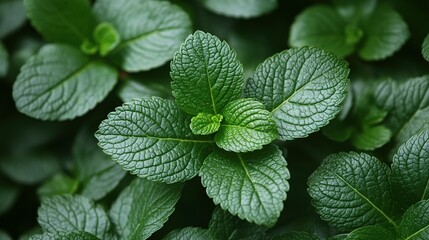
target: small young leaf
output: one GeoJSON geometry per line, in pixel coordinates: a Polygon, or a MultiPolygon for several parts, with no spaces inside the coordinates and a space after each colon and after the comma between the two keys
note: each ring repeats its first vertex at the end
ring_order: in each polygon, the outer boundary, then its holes
{"type": "Polygon", "coordinates": [[[240,154],[228,152],[218,149],[207,157],[201,169],[200,173],[202,184],[206,187],[206,191],[209,197],[213,198],[214,204],[220,204],[222,208],[242,218],[260,225],[273,226],[276,222],[283,207],[283,202],[286,198],[286,193],[289,189],[288,178],[289,180],[289,172],[286,166],[287,164],[280,151],[275,145],[268,145],[261,150],[248,153],[240,154]]]}
{"type": "Polygon", "coordinates": [[[111,51],[118,45],[120,41],[120,37],[118,32],[117,31],[111,24],[104,22],[98,25],[95,29],[94,34],[94,39],[98,44],[98,48],[101,56],[105,56],[111,51]]]}
{"type": "Polygon", "coordinates": [[[25,114],[38,119],[45,120],[68,120],[84,114],[91,109],[99,102],[104,99],[116,83],[117,74],[115,69],[97,60],[92,60],[76,49],[65,45],[46,45],[22,67],[21,71],[13,87],[13,96],[18,110],[25,114]]]}
{"type": "Polygon", "coordinates": [[[242,98],[232,101],[226,105],[222,113],[225,119],[223,124],[221,124],[219,130],[215,136],[215,141],[218,147],[228,151],[239,152],[247,152],[259,149],[262,149],[263,145],[269,144],[278,137],[277,129],[274,121],[271,119],[270,112],[265,109],[263,104],[254,100],[242,98]]]}
{"type": "Polygon", "coordinates": [[[197,31],[185,40],[180,49],[174,56],[171,66],[171,71],[173,94],[179,107],[186,112],[192,115],[196,115],[201,112],[216,114],[221,113],[226,104],[240,97],[243,83],[243,67],[236,57],[235,52],[229,47],[227,43],[220,40],[215,36],[199,31],[197,31]]]}
{"type": "Polygon", "coordinates": [[[267,0],[263,1],[255,0],[239,0],[241,1],[233,0],[199,0],[205,7],[214,12],[220,14],[227,16],[234,17],[240,17],[244,18],[257,17],[261,15],[265,14],[273,10],[277,7],[277,0],[267,0]]]}
{"type": "Polygon", "coordinates": [[[213,240],[217,239],[217,238],[212,237],[210,233],[207,229],[204,229],[196,227],[186,227],[188,228],[174,230],[166,235],[166,236],[161,239],[164,240],[181,240],[185,239],[196,240],[213,240]]]}
{"type": "Polygon", "coordinates": [[[17,29],[25,22],[26,18],[25,9],[23,5],[23,0],[2,0],[0,3],[0,39],[4,39],[3,38],[17,29]]]}
{"type": "Polygon", "coordinates": [[[398,230],[399,239],[414,240],[425,240],[429,238],[429,200],[423,200],[412,206],[405,212],[399,225],[398,230]]]}
{"type": "Polygon", "coordinates": [[[412,137],[399,148],[398,152],[394,155],[391,167],[392,169],[391,180],[393,189],[396,196],[403,207],[407,207],[421,200],[429,199],[429,131],[425,131],[412,137]]]}
{"type": "Polygon", "coordinates": [[[376,126],[364,128],[362,132],[361,132],[354,134],[351,139],[353,145],[357,148],[362,150],[366,150],[370,151],[378,148],[382,146],[388,142],[391,138],[392,135],[391,130],[382,125],[378,125],[376,126]]]}
{"type": "Polygon", "coordinates": [[[123,69],[129,72],[134,72],[151,69],[162,65],[167,61],[171,59],[174,53],[182,42],[191,32],[191,22],[187,14],[180,8],[166,1],[117,0],[113,1],[107,0],[98,0],[94,5],[93,11],[97,19],[101,22],[108,22],[116,29],[121,37],[121,42],[111,53],[111,60],[121,65],[123,69]]]}
{"type": "Polygon", "coordinates": [[[396,239],[396,235],[394,231],[378,225],[372,225],[370,226],[365,226],[352,231],[352,232],[348,234],[346,240],[374,240],[387,239],[391,240],[396,239]]]}
{"type": "Polygon", "coordinates": [[[0,77],[5,77],[8,71],[9,65],[9,58],[8,53],[6,49],[0,41],[0,77]]]}
{"type": "Polygon", "coordinates": [[[254,98],[262,102],[269,111],[276,123],[281,140],[288,140],[305,137],[327,124],[341,110],[342,102],[346,95],[348,81],[347,77],[349,72],[346,62],[332,54],[316,48],[303,47],[284,51],[269,58],[258,67],[253,77],[248,80],[244,88],[244,93],[245,97],[254,98]]]}
{"type": "Polygon", "coordinates": [[[46,233],[34,235],[29,238],[29,240],[56,240],[60,239],[71,240],[99,240],[99,238],[90,233],[81,231],[77,232],[66,232],[46,233]]]}
{"type": "Polygon", "coordinates": [[[183,184],[172,184],[156,183],[143,179],[137,178],[126,188],[122,192],[110,210],[110,216],[115,226],[120,239],[139,240],[147,239],[156,231],[162,227],[174,210],[174,206],[179,199],[183,184]]]}
{"type": "Polygon", "coordinates": [[[91,39],[92,31],[95,23],[91,13],[90,2],[86,0],[23,0],[27,11],[27,15],[30,19],[33,25],[44,37],[46,39],[50,41],[71,44],[79,47],[83,41],[91,39]]]}
{"type": "Polygon", "coordinates": [[[191,122],[190,127],[193,133],[197,135],[208,135],[217,132],[220,126],[223,116],[219,114],[213,115],[214,114],[203,113],[199,113],[199,114],[191,119],[191,122]]]}
{"type": "Polygon", "coordinates": [[[209,154],[213,141],[204,139],[200,137],[193,135],[189,126],[191,121],[190,117],[180,110],[173,101],[153,97],[151,98],[136,99],[124,104],[108,115],[108,119],[104,120],[100,125],[96,135],[99,141],[99,145],[107,155],[111,155],[114,160],[126,170],[141,177],[145,177],[150,180],[159,181],[170,183],[184,181],[194,177],[198,172],[206,156],[209,154]]]}
{"type": "Polygon", "coordinates": [[[422,45],[422,54],[425,60],[428,61],[429,61],[429,33],[425,38],[422,45]]]}
{"type": "Polygon", "coordinates": [[[51,233],[85,231],[92,234],[101,239],[105,239],[110,229],[110,222],[105,212],[100,206],[96,206],[92,201],[85,197],[77,195],[76,196],[66,195],[58,196],[46,199],[42,202],[38,212],[38,221],[41,227],[47,232],[51,233]]]}
{"type": "Polygon", "coordinates": [[[73,179],[66,175],[62,174],[57,174],[47,181],[40,187],[37,190],[38,195],[40,200],[43,200],[47,198],[52,197],[56,195],[71,194],[75,193],[78,187],[79,182],[75,179],[73,179]]]}
{"type": "Polygon", "coordinates": [[[308,192],[312,198],[312,202],[322,219],[326,220],[333,226],[341,230],[347,231],[370,224],[388,222],[394,224],[390,216],[393,206],[390,190],[390,185],[389,181],[390,169],[377,159],[366,154],[359,154],[351,152],[347,153],[333,154],[327,157],[319,168],[309,177],[308,184],[309,185],[308,192]]]}
{"type": "Polygon", "coordinates": [[[319,238],[313,235],[306,232],[299,232],[293,231],[274,237],[273,240],[319,240],[319,238]]]}

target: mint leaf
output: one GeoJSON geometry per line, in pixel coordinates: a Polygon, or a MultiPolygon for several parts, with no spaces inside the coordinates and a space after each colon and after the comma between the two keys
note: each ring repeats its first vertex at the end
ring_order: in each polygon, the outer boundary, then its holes
{"type": "Polygon", "coordinates": [[[241,152],[247,152],[259,149],[262,149],[263,145],[268,144],[277,138],[278,134],[275,122],[271,119],[270,112],[265,109],[263,104],[254,100],[242,98],[233,101],[227,104],[222,112],[225,119],[215,137],[215,141],[218,147],[228,151],[241,152]]]}
{"type": "Polygon", "coordinates": [[[83,41],[91,39],[92,31],[94,27],[94,20],[92,16],[89,1],[85,0],[24,0],[24,4],[27,11],[27,15],[31,21],[32,25],[49,41],[65,43],[79,46],[83,41]]]}
{"type": "Polygon", "coordinates": [[[152,235],[156,231],[162,227],[174,210],[174,206],[179,199],[182,188],[182,184],[172,184],[168,185],[163,183],[157,183],[142,179],[137,178],[126,188],[122,192],[111,208],[110,215],[120,239],[127,239],[131,240],[146,239],[152,235]]]}
{"type": "Polygon", "coordinates": [[[233,0],[199,0],[205,7],[214,12],[220,14],[232,17],[240,17],[244,18],[257,17],[261,15],[265,14],[273,10],[277,7],[277,0],[267,0],[263,1],[253,0],[243,0],[239,1],[233,0]]]}
{"type": "Polygon", "coordinates": [[[230,48],[226,42],[222,42],[215,36],[199,31],[197,31],[185,40],[180,49],[174,56],[171,66],[172,87],[174,96],[179,107],[186,112],[192,115],[196,115],[201,112],[216,114],[221,113],[226,104],[240,97],[243,83],[243,69],[241,63],[237,60],[235,52],[230,48]]]}
{"type": "Polygon", "coordinates": [[[23,25],[26,19],[25,10],[22,0],[2,0],[0,3],[0,39],[2,39],[17,29],[22,25],[23,25]]]}
{"type": "Polygon", "coordinates": [[[350,152],[346,153],[332,154],[325,159],[322,164],[308,179],[308,192],[312,198],[312,202],[322,219],[340,230],[347,231],[360,227],[371,224],[388,222],[395,225],[390,216],[393,206],[390,190],[390,183],[389,181],[390,169],[376,158],[368,155],[350,152]]]}
{"type": "Polygon", "coordinates": [[[120,41],[120,37],[117,31],[111,24],[104,22],[102,23],[101,23],[95,28],[94,33],[94,39],[98,44],[98,48],[101,56],[105,56],[111,51],[118,45],[120,41]]]}
{"type": "Polygon", "coordinates": [[[429,61],[429,33],[425,38],[422,45],[422,54],[425,60],[428,61],[429,61]]]}
{"type": "Polygon", "coordinates": [[[6,49],[0,41],[0,77],[5,77],[8,71],[9,65],[9,58],[8,53],[6,49]]]}
{"type": "Polygon", "coordinates": [[[128,0],[111,1],[109,0],[98,0],[94,5],[93,11],[98,21],[110,23],[118,32],[121,37],[121,42],[111,54],[111,60],[121,65],[123,69],[129,72],[134,72],[151,69],[162,65],[173,57],[174,52],[178,50],[180,45],[183,41],[191,32],[191,22],[188,16],[181,8],[166,1],[150,1],[128,0]]]}
{"type": "Polygon", "coordinates": [[[392,239],[396,239],[396,235],[394,231],[378,225],[373,225],[371,226],[365,226],[352,231],[353,232],[349,233],[346,239],[349,240],[364,240],[362,239],[369,240],[392,239]]]}
{"type": "Polygon", "coordinates": [[[96,206],[91,200],[85,197],[77,195],[76,196],[66,195],[61,196],[57,196],[43,200],[38,211],[38,221],[43,230],[51,233],[84,231],[92,234],[101,239],[105,239],[110,229],[110,222],[105,212],[100,206],[96,206]]]}
{"type": "Polygon", "coordinates": [[[55,195],[72,194],[76,192],[79,184],[77,180],[73,179],[66,175],[62,174],[57,174],[52,177],[52,178],[45,182],[37,189],[37,193],[39,197],[39,199],[43,200],[47,198],[55,196],[55,195]]]}
{"type": "Polygon", "coordinates": [[[412,240],[423,240],[428,239],[429,235],[429,200],[425,200],[419,202],[408,209],[404,214],[398,228],[398,234],[400,239],[412,240]]]}
{"type": "Polygon", "coordinates": [[[394,155],[392,165],[391,164],[392,172],[391,179],[393,190],[403,207],[407,207],[421,200],[429,199],[429,131],[425,131],[412,137],[399,148],[398,152],[394,155]]]}
{"type": "Polygon", "coordinates": [[[196,227],[188,227],[186,228],[174,230],[166,235],[166,236],[161,239],[164,240],[180,240],[184,239],[201,240],[213,240],[218,238],[213,238],[208,230],[196,227]]]}
{"type": "Polygon", "coordinates": [[[276,123],[279,133],[280,140],[288,140],[305,137],[327,124],[341,110],[342,102],[346,95],[348,81],[347,77],[349,72],[346,62],[332,54],[316,48],[302,47],[304,48],[296,48],[284,51],[269,58],[259,65],[253,77],[248,80],[244,88],[244,93],[245,97],[254,98],[262,102],[271,113],[272,117],[276,123]]]}
{"type": "Polygon", "coordinates": [[[108,115],[108,119],[104,120],[100,125],[96,135],[99,141],[99,145],[107,155],[111,155],[114,160],[126,170],[141,177],[145,177],[150,180],[161,181],[168,183],[178,182],[187,180],[193,177],[198,173],[203,161],[208,154],[213,142],[193,135],[189,126],[191,121],[190,117],[181,111],[173,101],[153,97],[133,100],[124,104],[108,115]]]}
{"type": "Polygon", "coordinates": [[[79,51],[71,47],[64,45],[46,45],[35,56],[31,57],[23,67],[13,87],[13,96],[18,110],[23,113],[34,118],[45,120],[69,120],[84,114],[91,109],[99,102],[104,99],[116,83],[117,74],[115,69],[97,60],[92,60],[79,51]],[[39,67],[43,64],[43,68],[39,67]]]}
{"type": "Polygon", "coordinates": [[[319,240],[319,238],[313,235],[306,232],[302,232],[292,231],[273,238],[273,240],[319,240]]]}
{"type": "Polygon", "coordinates": [[[135,98],[150,97],[155,96],[160,97],[166,99],[172,99],[171,88],[171,79],[168,73],[163,71],[158,72],[152,71],[146,72],[149,76],[130,76],[124,79],[121,83],[118,93],[119,96],[123,102],[128,102],[135,98]]]}
{"type": "Polygon", "coordinates": [[[388,142],[391,138],[392,135],[391,130],[382,125],[376,125],[378,126],[368,127],[364,128],[362,132],[359,132],[353,135],[351,139],[352,143],[356,148],[364,150],[373,150],[378,148],[382,146],[388,142]]]}
{"type": "Polygon", "coordinates": [[[199,113],[199,114],[191,119],[191,122],[190,127],[193,133],[197,135],[208,135],[217,132],[220,126],[220,124],[223,118],[223,116],[219,114],[213,115],[214,114],[203,113],[199,113]]]}
{"type": "Polygon", "coordinates": [[[219,204],[224,209],[241,218],[260,225],[271,226],[275,224],[283,207],[283,202],[286,198],[286,193],[289,189],[288,178],[289,180],[289,172],[286,166],[287,164],[280,151],[275,145],[268,145],[264,149],[249,153],[239,154],[225,151],[218,149],[208,156],[201,169],[200,174],[202,183],[206,188],[207,195],[212,198],[215,204],[219,204]]]}
{"type": "Polygon", "coordinates": [[[73,240],[99,240],[99,238],[98,238],[92,234],[87,232],[80,231],[78,232],[66,232],[46,233],[34,235],[29,238],[29,240],[56,240],[60,239],[73,240]]]}

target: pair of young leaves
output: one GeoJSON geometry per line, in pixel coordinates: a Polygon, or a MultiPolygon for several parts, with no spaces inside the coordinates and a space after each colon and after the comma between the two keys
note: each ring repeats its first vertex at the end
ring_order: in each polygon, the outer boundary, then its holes
{"type": "Polygon", "coordinates": [[[252,222],[269,226],[273,225],[280,214],[289,186],[287,182],[289,173],[281,151],[274,145],[266,145],[277,137],[282,140],[289,140],[306,136],[328,123],[341,108],[341,103],[346,94],[348,69],[346,62],[331,54],[319,49],[307,47],[285,51],[270,57],[257,68],[255,74],[244,84],[242,67],[235,54],[226,43],[209,34],[198,31],[188,37],[174,57],[171,65],[172,87],[176,102],[155,98],[136,99],[119,107],[102,122],[96,134],[100,147],[125,169],[132,173],[150,180],[171,183],[185,181],[199,174],[210,198],[233,214],[252,222]],[[195,135],[195,122],[207,119],[208,126],[219,124],[219,129],[215,137],[195,135]],[[214,148],[215,143],[221,148],[214,148]]]}

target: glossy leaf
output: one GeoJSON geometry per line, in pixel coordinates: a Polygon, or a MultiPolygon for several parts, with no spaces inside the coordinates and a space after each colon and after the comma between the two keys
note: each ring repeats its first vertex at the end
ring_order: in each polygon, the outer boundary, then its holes
{"type": "Polygon", "coordinates": [[[277,7],[277,0],[266,0],[264,1],[252,0],[201,0],[200,1],[205,7],[214,12],[220,14],[232,17],[241,17],[245,18],[256,17],[267,13],[273,10],[277,7]]]}
{"type": "Polygon", "coordinates": [[[166,236],[161,239],[164,240],[180,240],[184,239],[201,240],[213,240],[216,238],[213,238],[208,230],[196,227],[186,227],[186,228],[174,230],[166,235],[166,236]]]}
{"type": "Polygon", "coordinates": [[[199,114],[191,119],[191,122],[190,127],[193,133],[197,135],[208,135],[217,132],[220,126],[223,116],[219,114],[213,115],[214,114],[203,113],[199,113],[199,114]]]}

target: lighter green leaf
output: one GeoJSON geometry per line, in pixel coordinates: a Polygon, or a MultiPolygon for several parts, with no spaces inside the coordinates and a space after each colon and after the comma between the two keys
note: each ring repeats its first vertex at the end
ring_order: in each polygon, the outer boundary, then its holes
{"type": "Polygon", "coordinates": [[[296,48],[284,51],[269,58],[258,67],[253,77],[248,80],[244,88],[244,95],[261,101],[269,111],[277,125],[280,140],[288,140],[305,137],[327,124],[341,110],[342,102],[346,95],[348,81],[347,77],[349,72],[346,62],[332,54],[316,48],[302,47],[304,48],[296,48]]]}
{"type": "Polygon", "coordinates": [[[273,10],[277,7],[277,0],[267,0],[263,1],[257,0],[199,0],[205,7],[214,12],[220,14],[232,17],[240,17],[244,18],[257,17],[261,15],[265,14],[273,10]]]}
{"type": "Polygon", "coordinates": [[[239,152],[247,152],[259,149],[262,149],[263,145],[269,144],[278,137],[277,129],[274,121],[271,119],[270,112],[265,109],[263,104],[254,100],[242,98],[232,101],[226,105],[222,113],[225,119],[215,136],[215,141],[218,147],[228,151],[239,152]]]}
{"type": "Polygon", "coordinates": [[[88,198],[81,196],[61,195],[63,196],[57,196],[45,199],[38,210],[38,221],[44,231],[51,233],[84,231],[92,234],[101,239],[105,239],[110,229],[110,223],[108,218],[102,207],[96,205],[88,198]]]}
{"type": "Polygon", "coordinates": [[[26,19],[25,10],[22,0],[2,0],[0,3],[0,39],[4,39],[3,38],[17,29],[22,25],[23,25],[26,19]]]}
{"type": "Polygon", "coordinates": [[[161,181],[169,183],[183,181],[187,180],[195,176],[198,172],[214,141],[204,139],[193,135],[189,126],[191,121],[191,117],[182,112],[173,101],[153,97],[151,98],[136,99],[130,102],[124,104],[108,115],[108,119],[104,120],[100,125],[96,135],[99,141],[99,145],[107,155],[111,155],[114,160],[126,170],[141,177],[145,177],[150,180],[161,181]]]}
{"type": "Polygon", "coordinates": [[[98,44],[98,48],[101,56],[105,56],[111,51],[118,45],[120,41],[120,37],[118,32],[117,31],[111,24],[104,22],[98,25],[94,31],[94,38],[95,40],[98,44]]]}
{"type": "Polygon", "coordinates": [[[423,200],[412,206],[405,212],[399,225],[398,230],[399,239],[410,240],[425,240],[429,238],[429,200],[423,200]]]}
{"type": "Polygon", "coordinates": [[[390,216],[392,210],[393,204],[390,191],[390,185],[389,181],[390,169],[376,158],[363,153],[361,154],[352,152],[348,153],[333,154],[327,157],[319,168],[309,177],[308,184],[309,185],[308,192],[312,198],[312,202],[320,216],[331,225],[341,230],[348,231],[367,225],[388,222],[394,225],[394,223],[390,216]]]}
{"type": "Polygon", "coordinates": [[[392,171],[391,180],[395,195],[399,200],[403,207],[407,207],[421,200],[429,199],[429,131],[425,131],[412,137],[399,148],[398,152],[394,155],[392,165],[391,164],[392,171]]]}
{"type": "Polygon", "coordinates": [[[219,114],[213,115],[214,114],[203,113],[199,113],[199,114],[191,119],[191,122],[190,127],[193,133],[197,135],[208,135],[217,132],[220,126],[220,124],[223,118],[223,116],[219,114]]]}
{"type": "Polygon", "coordinates": [[[333,0],[333,3],[338,13],[345,19],[349,22],[356,22],[360,20],[358,19],[364,19],[370,16],[374,11],[377,5],[378,0],[361,0],[357,1],[353,0],[333,0]]]}
{"type": "Polygon", "coordinates": [[[76,49],[65,45],[46,45],[21,68],[21,71],[13,87],[13,96],[18,110],[26,115],[43,120],[66,120],[75,118],[84,114],[95,106],[99,102],[104,99],[116,83],[117,74],[115,69],[97,60],[92,60],[76,49]]]}
{"type": "Polygon", "coordinates": [[[66,232],[46,233],[34,235],[29,238],[29,240],[56,240],[60,239],[67,240],[98,240],[100,239],[95,236],[87,232],[80,231],[78,232],[66,232]]]}
{"type": "Polygon", "coordinates": [[[353,146],[357,148],[357,149],[366,150],[373,150],[378,148],[382,146],[387,143],[391,139],[392,133],[389,129],[382,125],[376,125],[378,126],[368,127],[364,128],[362,131],[357,133],[353,135],[351,139],[353,146]]]}
{"type": "Polygon", "coordinates": [[[27,15],[36,29],[49,41],[72,44],[79,47],[83,41],[91,39],[94,22],[91,12],[90,2],[87,0],[24,0],[24,4],[27,11],[27,15]]]}
{"type": "Polygon", "coordinates": [[[118,32],[121,37],[121,42],[111,54],[111,60],[121,65],[123,69],[129,72],[133,72],[151,69],[162,65],[173,57],[174,52],[178,50],[180,45],[183,41],[191,32],[191,22],[188,16],[181,8],[166,1],[125,0],[99,0],[95,3],[93,11],[97,19],[101,22],[109,22],[118,32]]]}
{"type": "Polygon", "coordinates": [[[370,226],[365,226],[352,231],[352,232],[348,234],[346,240],[383,240],[381,239],[391,240],[396,239],[396,235],[394,231],[378,225],[372,225],[370,226]]]}
{"type": "Polygon", "coordinates": [[[9,65],[9,56],[7,51],[3,44],[0,41],[0,77],[5,77],[8,71],[9,65]]]}
{"type": "Polygon", "coordinates": [[[110,210],[110,215],[120,239],[135,240],[141,240],[146,239],[151,236],[154,232],[161,228],[168,218],[174,211],[174,206],[179,199],[182,188],[182,184],[171,184],[157,183],[142,179],[137,178],[126,188],[122,192],[110,210]]]}
{"type": "Polygon", "coordinates": [[[57,174],[47,181],[42,184],[37,190],[37,194],[38,194],[40,200],[43,200],[47,198],[52,197],[56,195],[71,194],[75,193],[78,187],[78,181],[75,179],[73,179],[66,175],[62,174],[57,174]]]}
{"type": "Polygon", "coordinates": [[[164,240],[181,240],[185,239],[196,240],[214,240],[215,238],[211,236],[209,231],[206,229],[204,229],[196,227],[188,227],[186,228],[174,230],[166,235],[166,236],[161,239],[164,240]]]}
{"type": "Polygon", "coordinates": [[[206,191],[209,197],[213,198],[214,204],[219,204],[222,208],[227,210],[234,215],[238,215],[241,218],[260,225],[273,226],[276,222],[283,208],[283,202],[286,198],[286,193],[289,189],[288,178],[289,180],[289,172],[287,168],[287,164],[280,151],[275,145],[268,145],[262,150],[241,154],[226,152],[219,149],[208,156],[201,169],[200,173],[202,184],[206,187],[206,191]]]}
{"type": "Polygon", "coordinates": [[[189,36],[175,55],[171,65],[171,71],[173,94],[179,107],[186,112],[193,115],[203,112],[217,114],[221,113],[226,104],[240,97],[243,83],[243,67],[236,57],[235,52],[229,47],[227,43],[220,40],[215,36],[197,30],[195,33],[189,36]]]}
{"type": "Polygon", "coordinates": [[[425,61],[429,61],[429,33],[425,38],[422,45],[422,53],[423,57],[427,60],[425,61]]]}

